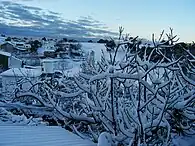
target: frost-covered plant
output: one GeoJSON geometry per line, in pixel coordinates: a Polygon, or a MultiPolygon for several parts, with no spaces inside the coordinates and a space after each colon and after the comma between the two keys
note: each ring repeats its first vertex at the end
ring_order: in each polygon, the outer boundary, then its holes
{"type": "Polygon", "coordinates": [[[103,51],[101,61],[94,62],[90,58],[83,66],[82,71],[76,78],[76,83],[80,89],[86,92],[85,96],[83,97],[83,101],[86,103],[84,109],[88,112],[85,112],[92,115],[96,121],[100,120],[105,130],[113,135],[113,140],[118,142],[122,141],[124,144],[135,145],[140,144],[138,143],[155,145],[168,144],[170,141],[170,133],[175,129],[178,131],[171,122],[171,118],[176,120],[177,117],[171,116],[176,109],[190,108],[192,117],[183,118],[179,123],[180,129],[187,130],[192,130],[194,122],[191,120],[195,118],[192,109],[194,109],[194,99],[192,94],[188,99],[184,97],[191,92],[193,93],[194,82],[184,74],[181,66],[184,62],[183,58],[176,59],[173,54],[173,58],[168,58],[162,50],[174,46],[176,36],[173,36],[172,29],[168,37],[167,41],[161,42],[161,38],[157,41],[153,39],[153,44],[152,49],[148,55],[146,46],[144,51],[139,49],[140,42],[136,38],[126,39],[128,38],[122,39],[122,29],[120,29],[120,36],[118,41],[116,41],[116,47],[114,52],[110,52],[107,57],[103,51]],[[151,60],[154,53],[159,56],[155,61],[151,60]],[[144,52],[143,57],[139,56],[140,51],[144,52]],[[116,56],[122,52],[123,56],[116,56]]]}
{"type": "Polygon", "coordinates": [[[0,124],[3,125],[9,125],[13,124],[18,125],[26,125],[35,126],[40,125],[44,125],[47,123],[43,123],[40,118],[36,118],[30,117],[31,118],[26,118],[26,116],[22,114],[23,115],[15,115],[12,113],[8,111],[4,108],[0,108],[0,124]]]}
{"type": "Polygon", "coordinates": [[[195,58],[188,50],[183,50],[187,53],[187,57],[181,56],[176,58],[173,53],[171,58],[164,50],[173,49],[176,45],[176,36],[174,36],[172,30],[170,34],[167,34],[167,40],[162,41],[163,32],[158,40],[152,39],[152,45],[142,44],[138,37],[135,38],[122,35],[123,30],[121,27],[118,40],[111,40],[115,42],[114,51],[102,52],[101,60],[97,61],[94,58],[94,52],[91,52],[85,63],[81,64],[82,71],[72,79],[64,77],[57,78],[53,77],[47,77],[36,84],[27,92],[18,91],[15,95],[16,96],[11,105],[22,109],[27,109],[25,113],[30,114],[33,110],[42,114],[39,115],[48,115],[57,121],[62,120],[69,129],[84,138],[88,134],[94,141],[98,142],[98,136],[105,132],[110,133],[113,144],[119,144],[134,146],[142,144],[149,145],[168,145],[171,141],[171,133],[175,131],[182,133],[192,134],[194,126],[195,117],[194,90],[195,83],[190,77],[194,72],[194,67],[193,62],[195,58]],[[16,104],[15,101],[21,101],[21,97],[25,104],[16,104]],[[39,86],[38,91],[33,90],[34,86],[39,86]],[[28,105],[26,105],[25,101],[28,101],[28,105]],[[184,67],[187,70],[184,72],[184,67]]]}

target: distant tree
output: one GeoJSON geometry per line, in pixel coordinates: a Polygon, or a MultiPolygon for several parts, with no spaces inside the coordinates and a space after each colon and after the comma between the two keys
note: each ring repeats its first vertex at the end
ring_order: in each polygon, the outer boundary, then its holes
{"type": "Polygon", "coordinates": [[[69,40],[67,38],[63,38],[63,41],[66,42],[69,40]]]}
{"type": "Polygon", "coordinates": [[[96,42],[98,43],[104,43],[104,41],[105,40],[101,39],[96,42]]]}
{"type": "Polygon", "coordinates": [[[71,57],[72,56],[81,56],[82,54],[82,50],[81,52],[82,45],[79,43],[75,44],[70,44],[70,48],[69,49],[71,57]]]}
{"type": "Polygon", "coordinates": [[[96,42],[98,43],[107,43],[109,41],[107,40],[101,39],[96,42]]]}
{"type": "Polygon", "coordinates": [[[11,41],[11,37],[8,37],[4,40],[7,41],[11,41]]]}
{"type": "Polygon", "coordinates": [[[67,42],[79,42],[77,40],[71,39],[67,42]]]}
{"type": "Polygon", "coordinates": [[[41,39],[44,41],[48,40],[44,37],[41,39]]]}
{"type": "Polygon", "coordinates": [[[69,42],[73,42],[73,40],[71,39],[69,40],[67,41],[69,42]]]}
{"type": "Polygon", "coordinates": [[[1,37],[7,37],[3,34],[1,34],[1,37]]]}
{"type": "Polygon", "coordinates": [[[24,37],[24,40],[28,40],[28,38],[24,37]]]}
{"type": "Polygon", "coordinates": [[[93,41],[91,40],[87,41],[90,43],[93,43],[93,41]]]}
{"type": "Polygon", "coordinates": [[[38,48],[42,46],[42,43],[40,41],[36,40],[35,41],[31,41],[30,43],[31,47],[31,52],[36,52],[38,48]]]}

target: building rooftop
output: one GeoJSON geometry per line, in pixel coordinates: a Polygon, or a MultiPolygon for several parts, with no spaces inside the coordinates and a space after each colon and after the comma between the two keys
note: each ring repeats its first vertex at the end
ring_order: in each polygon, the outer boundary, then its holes
{"type": "Polygon", "coordinates": [[[0,133],[1,140],[0,145],[5,146],[95,146],[98,144],[95,144],[92,142],[88,140],[85,140],[74,134],[62,128],[55,126],[57,127],[51,126],[18,126],[9,125],[5,126],[0,126],[0,131],[5,131],[0,133]]]}

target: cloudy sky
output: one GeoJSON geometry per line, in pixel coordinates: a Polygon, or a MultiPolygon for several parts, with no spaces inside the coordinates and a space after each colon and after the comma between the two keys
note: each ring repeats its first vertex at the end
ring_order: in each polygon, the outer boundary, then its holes
{"type": "Polygon", "coordinates": [[[119,0],[49,0],[0,0],[0,32],[2,33],[11,34],[41,36],[66,36],[78,38],[90,38],[106,36],[115,36],[119,26],[123,26],[127,32],[134,36],[138,35],[143,38],[151,39],[151,34],[154,33],[158,36],[164,28],[168,32],[169,27],[173,28],[175,33],[179,36],[181,41],[186,41],[190,42],[195,39],[195,21],[194,17],[195,11],[195,4],[194,0],[119,0]]]}

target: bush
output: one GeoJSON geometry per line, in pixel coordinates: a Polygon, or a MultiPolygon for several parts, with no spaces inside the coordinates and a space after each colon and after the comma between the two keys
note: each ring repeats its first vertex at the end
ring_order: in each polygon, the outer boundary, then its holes
{"type": "Polygon", "coordinates": [[[8,37],[4,40],[7,41],[11,41],[11,37],[8,37]]]}
{"type": "Polygon", "coordinates": [[[69,40],[67,38],[63,38],[63,41],[66,42],[69,40]]]}
{"type": "Polygon", "coordinates": [[[42,39],[43,41],[47,41],[47,40],[44,36],[42,39]]]}
{"type": "Polygon", "coordinates": [[[42,46],[42,43],[40,41],[36,40],[30,42],[31,48],[31,52],[36,52],[38,48],[42,46]]]}
{"type": "Polygon", "coordinates": [[[82,50],[81,49],[82,45],[79,43],[75,43],[77,44],[70,44],[69,51],[70,51],[70,55],[73,56],[82,56],[82,50]]]}
{"type": "MultiPolygon", "coordinates": [[[[87,136],[92,140],[97,142],[99,138],[109,136],[112,140],[113,145],[136,146],[141,145],[170,145],[172,132],[181,133],[188,135],[194,134],[195,125],[195,90],[194,92],[195,85],[194,81],[184,74],[182,67],[191,65],[194,60],[195,56],[188,52],[186,59],[167,58],[166,53],[162,51],[162,48],[169,48],[176,45],[175,41],[175,37],[171,32],[168,36],[169,45],[165,45],[158,42],[151,47],[147,55],[147,47],[145,47],[144,53],[141,58],[139,49],[140,42],[134,39],[123,40],[122,34],[123,30],[121,27],[119,35],[120,40],[115,47],[113,52],[103,53],[100,61],[95,61],[94,56],[94,52],[91,52],[86,61],[82,63],[80,72],[71,79],[65,75],[61,78],[49,77],[39,81],[38,83],[32,86],[39,85],[38,91],[33,91],[33,87],[27,91],[29,92],[19,91],[15,94],[15,99],[25,100],[29,101],[34,100],[36,104],[29,106],[21,106],[29,109],[25,112],[28,116],[28,111],[33,111],[34,105],[37,112],[44,113],[52,112],[53,118],[56,121],[63,119],[65,126],[84,138],[87,136]],[[156,62],[152,61],[152,56],[155,51],[156,62]],[[118,53],[122,53],[122,57],[117,57],[118,53]],[[131,44],[137,47],[127,47],[131,44]],[[168,61],[165,63],[165,58],[168,61]],[[184,65],[187,61],[189,63],[184,65]]],[[[193,68],[192,72],[194,72],[195,66],[190,66],[193,68]]],[[[21,105],[17,103],[17,109],[21,105]]]]}

